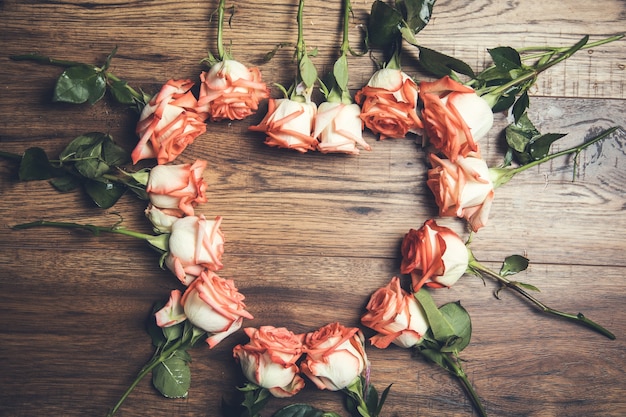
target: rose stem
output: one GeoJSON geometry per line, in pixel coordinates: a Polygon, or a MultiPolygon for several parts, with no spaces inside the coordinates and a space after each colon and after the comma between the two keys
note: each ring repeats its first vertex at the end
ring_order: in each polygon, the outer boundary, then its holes
{"type": "Polygon", "coordinates": [[[475,391],[472,385],[462,367],[460,363],[456,358],[452,358],[450,354],[441,354],[448,366],[449,367],[444,368],[457,377],[461,382],[463,386],[469,394],[472,402],[479,413],[480,417],[487,417],[487,414],[478,395],[475,391]]]}
{"type": "MultiPolygon", "coordinates": [[[[617,130],[623,128],[620,126],[615,126],[606,130],[599,135],[586,142],[568,149],[547,155],[542,158],[521,166],[514,168],[490,168],[489,170],[491,174],[493,183],[495,188],[505,184],[515,175],[520,172],[548,161],[555,158],[573,153],[577,155],[583,150],[591,145],[604,139],[613,133],[617,130]]],[[[574,165],[573,181],[576,174],[576,164],[574,165]]]]}
{"type": "Polygon", "coordinates": [[[11,227],[13,228],[11,229],[20,230],[37,227],[75,228],[85,230],[90,232],[97,236],[102,232],[120,234],[140,239],[145,240],[150,244],[155,247],[162,250],[166,250],[166,246],[164,239],[168,239],[168,234],[154,235],[146,234],[114,226],[110,227],[105,227],[88,224],[81,224],[69,222],[57,222],[51,221],[39,220],[34,222],[19,224],[11,227]]]}
{"type": "Polygon", "coordinates": [[[506,278],[484,266],[474,259],[472,258],[469,265],[469,268],[472,272],[476,272],[483,276],[487,276],[493,278],[506,287],[512,289],[536,305],[542,312],[554,315],[576,322],[601,334],[612,340],[616,338],[614,334],[595,322],[587,318],[581,313],[574,314],[562,312],[554,309],[547,306],[520,287],[519,284],[506,278]]]}
{"type": "Polygon", "coordinates": [[[158,355],[153,357],[140,371],[131,385],[127,389],[107,415],[107,417],[112,417],[118,410],[122,404],[141,380],[158,365],[166,360],[177,350],[183,345],[185,339],[181,338],[169,348],[158,355]]]}
{"type": "Polygon", "coordinates": [[[224,60],[223,32],[224,11],[225,9],[225,0],[220,0],[218,7],[218,21],[217,40],[218,56],[219,60],[224,60]]]}

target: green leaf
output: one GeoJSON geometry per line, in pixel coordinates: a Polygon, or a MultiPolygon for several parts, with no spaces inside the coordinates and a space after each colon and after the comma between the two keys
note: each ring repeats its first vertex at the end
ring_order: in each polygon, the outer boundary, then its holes
{"type": "Polygon", "coordinates": [[[183,360],[176,353],[170,357],[162,362],[154,368],[152,376],[152,382],[156,389],[164,396],[170,398],[187,398],[191,380],[191,372],[187,361],[183,360]]]}
{"type": "Polygon", "coordinates": [[[441,311],[437,307],[431,295],[426,290],[423,289],[413,294],[423,308],[430,326],[434,338],[440,343],[445,344],[450,338],[455,336],[455,332],[451,325],[447,321],[441,311]]]}
{"type": "Polygon", "coordinates": [[[368,38],[368,43],[373,46],[384,47],[394,44],[400,36],[399,28],[403,18],[402,14],[398,10],[379,0],[375,0],[372,5],[368,22],[367,34],[368,38]]]}
{"type": "Polygon", "coordinates": [[[533,291],[540,292],[540,289],[537,287],[531,284],[524,283],[520,282],[516,282],[517,285],[523,288],[533,291]]]}
{"type": "Polygon", "coordinates": [[[462,61],[453,57],[446,55],[431,49],[420,46],[419,49],[419,62],[423,69],[438,77],[442,77],[446,75],[452,75],[454,70],[455,72],[475,78],[475,73],[469,65],[462,61]]]}
{"type": "Polygon", "coordinates": [[[342,55],[335,63],[333,69],[333,75],[335,79],[337,86],[343,91],[347,91],[348,89],[349,74],[348,73],[348,63],[346,55],[342,55]]]}
{"type": "Polygon", "coordinates": [[[548,133],[532,139],[529,145],[527,150],[532,160],[536,160],[541,159],[548,155],[551,144],[562,137],[566,136],[566,134],[554,133],[548,133]]]}
{"type": "Polygon", "coordinates": [[[463,350],[470,342],[472,329],[469,313],[463,308],[459,302],[452,302],[444,305],[439,309],[446,320],[454,330],[455,338],[451,339],[449,343],[440,350],[443,352],[452,352],[457,353],[463,350]]]}
{"type": "Polygon", "coordinates": [[[19,179],[23,181],[48,179],[53,177],[55,169],[50,163],[46,153],[43,149],[37,147],[27,148],[21,159],[18,172],[19,179]]]}
{"type": "Polygon", "coordinates": [[[432,14],[432,10],[436,0],[397,0],[396,5],[402,12],[405,21],[409,29],[415,34],[422,30],[429,22],[432,14]]]}
{"type": "Polygon", "coordinates": [[[292,404],[282,408],[272,415],[275,417],[328,417],[335,416],[339,417],[339,415],[334,413],[326,413],[319,409],[315,408],[310,405],[306,404],[301,404],[292,404]]]}
{"type": "Polygon", "coordinates": [[[64,175],[50,180],[50,184],[56,189],[61,192],[65,192],[72,191],[82,185],[79,179],[71,175],[64,175]]]}
{"type": "Polygon", "coordinates": [[[88,102],[92,105],[104,96],[106,89],[106,77],[99,68],[87,65],[78,65],[66,69],[58,79],[54,90],[53,101],[58,102],[65,102],[77,104],[88,102]]]}
{"type": "Polygon", "coordinates": [[[112,207],[126,191],[126,187],[115,183],[95,180],[86,180],[84,184],[84,189],[98,207],[106,209],[112,207]]]}
{"type": "Polygon", "coordinates": [[[317,80],[318,74],[317,76],[317,71],[313,63],[306,53],[301,59],[299,65],[300,75],[306,87],[309,88],[313,86],[317,80]]]}
{"type": "Polygon", "coordinates": [[[429,360],[438,365],[444,369],[449,369],[446,361],[444,358],[446,355],[438,350],[432,349],[420,349],[418,352],[429,360]]]}
{"type": "Polygon", "coordinates": [[[135,104],[135,97],[132,91],[129,87],[127,82],[122,80],[113,80],[109,82],[109,90],[113,96],[116,101],[122,104],[133,105],[135,104]]]}
{"type": "Polygon", "coordinates": [[[514,122],[518,122],[528,108],[530,104],[529,97],[527,91],[524,91],[515,102],[512,109],[512,113],[514,117],[514,122]]]}
{"type": "Polygon", "coordinates": [[[102,154],[102,158],[105,162],[105,163],[111,167],[115,167],[123,165],[130,162],[130,156],[128,152],[123,148],[115,144],[112,139],[110,135],[106,135],[103,139],[102,154]]]}
{"type": "Polygon", "coordinates": [[[526,270],[529,264],[529,260],[523,256],[519,255],[511,255],[506,257],[503,263],[499,272],[499,275],[504,277],[516,274],[522,271],[526,270]]]}
{"type": "Polygon", "coordinates": [[[507,46],[490,49],[488,51],[492,58],[496,67],[506,72],[522,68],[521,58],[518,52],[513,48],[507,46]]]}

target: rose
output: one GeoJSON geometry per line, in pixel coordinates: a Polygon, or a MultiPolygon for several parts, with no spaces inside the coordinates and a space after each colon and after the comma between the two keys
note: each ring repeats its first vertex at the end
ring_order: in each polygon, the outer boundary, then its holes
{"type": "Polygon", "coordinates": [[[446,227],[437,225],[435,220],[431,219],[426,221],[420,229],[416,230],[412,229],[405,235],[401,247],[402,258],[400,271],[404,274],[411,274],[413,292],[418,292],[423,285],[433,288],[451,287],[466,272],[469,261],[469,252],[461,238],[452,230],[446,227]]]}
{"type": "Polygon", "coordinates": [[[398,69],[385,68],[378,71],[372,76],[367,85],[356,93],[355,100],[362,108],[360,117],[371,131],[376,134],[380,134],[380,139],[391,138],[404,138],[408,132],[417,133],[418,129],[422,129],[422,123],[416,112],[418,89],[414,81],[405,73],[398,69]]]}
{"type": "Polygon", "coordinates": [[[245,345],[237,345],[233,350],[233,355],[239,363],[246,378],[253,383],[269,390],[274,397],[290,397],[299,392],[304,386],[304,381],[298,374],[299,369],[296,362],[302,354],[302,343],[305,335],[296,335],[285,328],[276,328],[272,326],[263,326],[258,329],[245,327],[244,331],[251,340],[245,345]]]}
{"type": "Polygon", "coordinates": [[[183,284],[188,285],[206,269],[213,271],[220,270],[223,266],[221,260],[224,250],[224,237],[219,227],[222,219],[219,215],[213,220],[207,220],[204,215],[184,217],[174,222],[171,228],[171,234],[168,241],[168,252],[165,258],[165,264],[177,277],[183,284]]]}
{"type": "Polygon", "coordinates": [[[213,64],[208,72],[202,72],[200,76],[201,82],[198,104],[198,111],[209,114],[212,121],[218,121],[224,119],[241,120],[255,113],[261,100],[269,97],[269,91],[266,85],[261,80],[261,74],[258,68],[249,68],[237,61],[228,59],[213,64]]]}
{"type": "Polygon", "coordinates": [[[207,186],[203,179],[202,175],[207,163],[201,160],[197,160],[192,164],[162,165],[158,165],[152,168],[146,185],[146,191],[152,204],[161,209],[167,209],[168,214],[180,216],[194,214],[194,206],[207,201],[205,193],[207,186]]]}
{"type": "Polygon", "coordinates": [[[424,141],[430,144],[453,162],[459,155],[466,156],[471,152],[478,152],[478,146],[476,142],[486,135],[493,125],[493,113],[488,103],[476,94],[473,89],[453,80],[448,75],[436,81],[430,82],[422,81],[419,85],[419,97],[423,108],[421,112],[424,128],[424,141]]]}
{"type": "Polygon", "coordinates": [[[431,153],[430,160],[432,167],[428,172],[427,184],[433,193],[441,216],[455,216],[466,219],[475,233],[486,224],[494,195],[494,186],[490,178],[489,169],[485,161],[478,157],[470,155],[466,157],[459,156],[454,164],[449,160],[440,158],[431,153]]]}
{"type": "Polygon", "coordinates": [[[197,100],[189,90],[194,84],[189,80],[169,80],[162,88],[159,93],[151,99],[142,111],[136,128],[136,132],[140,138],[138,143],[132,152],[131,157],[134,164],[143,159],[156,158],[159,164],[164,164],[172,161],[190,144],[200,135],[206,131],[205,117],[196,111],[197,100]]]}
{"type": "Polygon", "coordinates": [[[265,117],[258,125],[249,127],[250,130],[263,132],[267,134],[265,143],[270,146],[294,149],[303,153],[307,151],[316,149],[318,141],[311,135],[313,123],[317,108],[314,102],[303,102],[287,99],[270,99],[268,102],[268,111],[265,117]]]}
{"type": "Polygon", "coordinates": [[[326,153],[334,152],[352,154],[359,154],[357,144],[367,150],[371,150],[371,148],[364,140],[362,136],[363,123],[360,117],[360,107],[356,104],[346,104],[339,102],[322,102],[318,109],[315,120],[313,137],[317,138],[319,142],[318,148],[321,152],[326,153]]]}
{"type": "Polygon", "coordinates": [[[304,351],[306,355],[300,366],[301,371],[320,389],[326,389],[334,391],[341,390],[351,385],[363,372],[369,365],[364,346],[364,336],[358,328],[347,328],[338,323],[331,323],[314,332],[305,335],[304,351]]]}
{"type": "Polygon", "coordinates": [[[376,331],[378,334],[370,338],[370,343],[379,348],[387,348],[391,342],[403,348],[410,348],[420,343],[424,334],[428,331],[429,327],[424,311],[413,295],[408,293],[401,288],[399,278],[394,276],[388,285],[379,289],[373,293],[366,307],[367,312],[361,317],[362,324],[376,331]]]}
{"type": "Polygon", "coordinates": [[[245,310],[246,306],[243,302],[245,298],[236,288],[233,280],[224,279],[211,271],[203,271],[193,283],[188,286],[181,298],[179,290],[172,290],[168,303],[154,315],[160,327],[168,327],[186,320],[209,334],[206,341],[211,349],[228,336],[241,328],[244,318],[253,319],[252,315],[245,310]]]}

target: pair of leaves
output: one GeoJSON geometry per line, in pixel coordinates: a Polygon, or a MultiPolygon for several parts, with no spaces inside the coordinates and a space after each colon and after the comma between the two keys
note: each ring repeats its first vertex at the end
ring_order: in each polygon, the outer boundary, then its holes
{"type": "Polygon", "coordinates": [[[555,133],[541,134],[529,119],[527,113],[523,113],[520,117],[518,121],[509,125],[505,130],[505,135],[508,148],[505,158],[505,165],[509,165],[514,158],[519,164],[524,165],[543,158],[548,155],[552,144],[557,140],[565,136],[566,134],[555,133]]]}
{"type": "MultiPolygon", "coordinates": [[[[513,275],[523,271],[527,269],[529,264],[529,260],[525,257],[520,255],[511,255],[506,257],[503,263],[499,272],[499,276],[505,277],[513,275]]],[[[515,281],[515,282],[512,281],[513,284],[521,288],[539,292],[539,288],[530,284],[515,281]]],[[[500,289],[494,294],[498,297],[500,289]]]]}
{"type": "Polygon", "coordinates": [[[430,326],[427,336],[418,347],[421,350],[431,350],[439,352],[442,354],[449,353],[457,354],[465,348],[470,342],[472,328],[469,313],[463,308],[459,302],[453,302],[445,304],[438,308],[429,292],[425,290],[421,290],[414,294],[414,295],[422,307],[430,326]]]}
{"type": "Polygon", "coordinates": [[[50,160],[43,149],[36,147],[27,149],[21,157],[18,174],[21,181],[50,179],[50,183],[59,191],[64,192],[70,191],[82,186],[96,205],[102,208],[110,208],[129,188],[141,198],[146,198],[144,185],[139,183],[131,176],[125,175],[123,181],[113,181],[105,176],[110,175],[115,175],[116,168],[130,161],[130,157],[126,151],[114,143],[110,135],[98,132],[90,132],[77,137],[61,152],[58,160],[50,160]]]}
{"type": "MultiPolygon", "coordinates": [[[[242,386],[236,389],[243,395],[243,399],[237,402],[233,403],[222,401],[222,414],[226,417],[259,417],[261,412],[271,397],[269,390],[252,383],[248,382],[242,386]]],[[[285,414],[288,415],[306,415],[304,414],[285,414]]]]}
{"type": "Polygon", "coordinates": [[[368,25],[368,43],[373,46],[384,48],[395,45],[403,38],[412,44],[416,44],[415,35],[425,27],[428,23],[432,14],[432,10],[436,0],[399,0],[395,1],[395,7],[388,4],[380,0],[376,0],[372,5],[368,25]]]}
{"type": "Polygon", "coordinates": [[[127,82],[120,79],[108,71],[111,61],[117,50],[116,47],[107,57],[104,64],[100,67],[84,63],[56,59],[37,54],[18,55],[10,57],[14,60],[29,60],[47,64],[62,66],[66,68],[58,78],[55,85],[52,101],[76,104],[88,103],[93,105],[104,97],[107,89],[118,103],[129,105],[139,111],[145,106],[149,99],[145,94],[137,92],[129,86],[127,82]]]}

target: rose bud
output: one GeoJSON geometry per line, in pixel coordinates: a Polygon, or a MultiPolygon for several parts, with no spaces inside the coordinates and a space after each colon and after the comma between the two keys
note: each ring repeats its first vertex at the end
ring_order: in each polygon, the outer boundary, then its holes
{"type": "Polygon", "coordinates": [[[362,324],[376,331],[378,334],[370,338],[370,343],[379,348],[387,348],[391,342],[403,348],[410,348],[420,343],[424,334],[428,331],[429,327],[424,311],[413,295],[408,293],[401,288],[399,278],[394,276],[388,285],[379,289],[373,293],[366,307],[367,312],[361,317],[362,324]]]}
{"type": "Polygon", "coordinates": [[[157,158],[158,164],[164,164],[172,161],[190,144],[200,135],[206,131],[205,117],[196,111],[197,100],[189,90],[194,84],[189,80],[170,80],[164,85],[159,93],[152,98],[142,111],[136,128],[136,132],[140,139],[130,156],[134,164],[143,159],[157,158]]]}
{"type": "Polygon", "coordinates": [[[441,159],[431,153],[430,160],[432,167],[428,172],[427,184],[433,193],[441,216],[456,216],[460,218],[464,218],[469,222],[471,229],[475,232],[486,224],[494,195],[494,188],[486,162],[481,158],[473,156],[463,157],[459,156],[455,163],[445,159],[441,159]]]}
{"type": "Polygon", "coordinates": [[[212,65],[209,71],[200,73],[201,84],[198,105],[198,111],[209,115],[212,121],[217,121],[225,119],[236,120],[241,120],[255,113],[261,100],[269,97],[269,91],[266,85],[261,80],[261,74],[258,68],[248,68],[236,60],[224,60],[212,65]]]}
{"type": "Polygon", "coordinates": [[[376,134],[380,134],[380,139],[391,138],[404,138],[408,132],[417,133],[422,127],[422,123],[416,112],[416,108],[418,93],[418,88],[414,81],[405,73],[398,69],[385,68],[374,73],[367,85],[356,93],[355,100],[361,107],[361,118],[369,129],[376,134]]]}
{"type": "Polygon", "coordinates": [[[417,293],[423,285],[432,288],[440,288],[452,286],[466,272],[469,261],[469,252],[463,241],[454,231],[446,227],[437,225],[434,220],[430,219],[418,230],[411,229],[404,237],[401,247],[402,258],[400,271],[404,274],[410,274],[412,278],[412,290],[417,293]]]}
{"type": "Polygon", "coordinates": [[[223,266],[221,260],[224,250],[224,237],[219,227],[222,219],[219,215],[213,220],[207,220],[203,215],[184,217],[173,223],[168,243],[169,250],[164,263],[177,277],[183,284],[188,285],[206,269],[213,271],[219,271],[223,266]]]}
{"type": "Polygon", "coordinates": [[[347,104],[339,102],[322,102],[319,107],[315,119],[313,136],[319,140],[318,149],[323,153],[336,153],[359,154],[359,150],[357,144],[366,150],[372,150],[362,137],[363,123],[360,117],[360,107],[356,104],[347,104]]]}
{"type": "Polygon", "coordinates": [[[247,344],[234,346],[233,353],[235,359],[240,363],[243,373],[250,382],[269,390],[274,397],[290,397],[299,392],[304,386],[304,381],[298,374],[299,369],[296,362],[302,354],[302,343],[305,335],[296,335],[285,328],[276,328],[272,326],[263,326],[258,329],[248,328],[243,329],[250,339],[247,344]]]}
{"type": "Polygon", "coordinates": [[[211,334],[206,341],[211,349],[229,335],[241,328],[244,318],[253,319],[252,315],[245,310],[246,306],[243,302],[245,298],[236,288],[233,280],[224,279],[211,271],[203,271],[187,288],[182,297],[181,302],[186,317],[193,325],[211,334]]]}
{"type": "Polygon", "coordinates": [[[185,321],[187,318],[185,315],[183,307],[181,303],[182,294],[180,290],[172,290],[168,301],[165,306],[155,313],[156,323],[159,327],[169,327],[185,321]]]}
{"type": "Polygon", "coordinates": [[[178,210],[165,209],[161,209],[157,207],[150,203],[144,212],[144,213],[149,220],[153,226],[153,230],[157,233],[171,233],[171,227],[175,221],[177,221],[181,216],[178,210]]]}
{"type": "Polygon", "coordinates": [[[316,331],[306,335],[304,345],[305,358],[300,367],[302,372],[320,389],[327,389],[333,391],[341,390],[351,385],[363,372],[369,365],[364,346],[364,336],[358,328],[347,328],[338,323],[331,323],[316,331]]]}
{"type": "Polygon", "coordinates": [[[478,152],[477,142],[487,134],[493,125],[493,113],[488,103],[475,93],[473,89],[453,80],[448,75],[434,82],[421,82],[419,86],[419,97],[423,106],[421,114],[424,126],[424,142],[430,144],[454,163],[458,155],[466,157],[470,152],[478,152]]]}
{"type": "Polygon", "coordinates": [[[303,153],[309,150],[315,150],[318,142],[312,135],[313,122],[317,109],[316,104],[312,102],[303,102],[287,99],[270,99],[268,102],[268,110],[266,116],[258,125],[249,127],[249,130],[263,132],[267,135],[265,142],[268,146],[293,149],[303,153]]]}
{"type": "Polygon", "coordinates": [[[207,201],[205,193],[207,186],[203,179],[202,175],[207,163],[199,159],[192,164],[164,165],[158,165],[152,168],[146,185],[146,191],[152,204],[160,209],[168,209],[168,214],[181,216],[194,214],[194,206],[207,201]]]}

